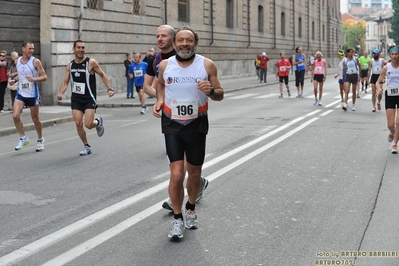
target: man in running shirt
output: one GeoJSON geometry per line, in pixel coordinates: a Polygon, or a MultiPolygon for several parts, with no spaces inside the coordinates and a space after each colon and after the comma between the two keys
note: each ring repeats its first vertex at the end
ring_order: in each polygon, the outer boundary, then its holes
{"type": "Polygon", "coordinates": [[[176,56],[171,57],[167,60],[162,61],[159,66],[159,71],[157,91],[157,102],[154,108],[154,115],[162,119],[162,131],[165,136],[165,141],[170,170],[169,194],[174,208],[174,218],[171,229],[168,235],[169,239],[179,239],[183,237],[184,226],[190,229],[198,228],[197,213],[195,209],[196,199],[201,187],[201,174],[205,156],[205,146],[209,125],[207,113],[209,98],[215,101],[221,101],[224,96],[224,91],[217,76],[217,69],[215,63],[211,60],[195,53],[199,40],[197,33],[186,26],[177,31],[173,39],[176,52],[176,56]],[[188,200],[185,205],[185,219],[183,218],[182,209],[184,194],[184,181],[185,163],[187,167],[188,176],[187,183],[188,200]]]}
{"type": "Polygon", "coordinates": [[[362,88],[360,89],[366,93],[367,93],[367,88],[369,84],[368,75],[369,68],[369,64],[371,60],[371,58],[368,54],[367,50],[364,50],[363,55],[359,57],[360,69],[361,69],[360,74],[362,88]]]}
{"type": "Polygon", "coordinates": [[[85,130],[83,126],[83,116],[85,116],[84,125],[89,129],[96,128],[97,134],[100,138],[104,133],[103,118],[100,116],[94,119],[95,113],[97,106],[96,95],[97,95],[95,74],[99,75],[107,89],[108,96],[112,97],[114,93],[111,87],[110,81],[106,74],[105,74],[96,60],[85,56],[85,43],[81,40],[74,41],[73,50],[76,58],[66,65],[66,71],[63,82],[60,87],[59,93],[57,96],[57,100],[62,100],[63,95],[67,89],[70,80],[72,79],[71,86],[72,95],[71,98],[71,104],[72,114],[74,119],[78,134],[85,148],[80,152],[79,156],[85,156],[92,153],[91,147],[88,142],[85,130]]]}
{"type": "Polygon", "coordinates": [[[15,150],[20,150],[30,143],[29,139],[25,134],[24,127],[20,115],[25,105],[30,108],[31,117],[35,127],[38,137],[37,142],[36,151],[39,152],[44,150],[44,139],[42,133],[42,123],[39,117],[39,111],[40,97],[39,93],[38,82],[47,81],[47,76],[45,71],[43,68],[41,61],[33,56],[34,48],[34,44],[29,41],[25,41],[22,46],[22,56],[17,59],[16,67],[17,69],[19,81],[13,108],[13,117],[14,123],[20,138],[19,142],[15,148],[15,150]]]}
{"type": "MultiPolygon", "coordinates": [[[[152,60],[148,61],[147,71],[144,77],[144,92],[152,97],[156,97],[156,90],[158,74],[158,67],[161,61],[175,55],[176,52],[173,46],[173,38],[175,34],[174,28],[169,25],[162,25],[157,28],[156,37],[157,45],[160,50],[160,52],[155,55],[152,60]]],[[[202,177],[202,185],[199,193],[198,194],[196,202],[201,201],[203,196],[203,192],[207,187],[209,183],[207,179],[202,177]]],[[[170,211],[174,211],[173,210],[172,202],[168,198],[162,205],[163,208],[170,211]]],[[[154,108],[153,111],[154,114],[154,108]]]]}
{"type": "Polygon", "coordinates": [[[373,58],[369,63],[368,80],[370,80],[370,82],[372,89],[372,112],[376,112],[377,109],[381,111],[381,105],[380,103],[382,98],[382,94],[377,94],[376,87],[376,83],[380,75],[382,69],[386,64],[387,63],[384,59],[380,58],[380,53],[378,49],[374,49],[372,53],[373,58]],[[376,99],[378,96],[378,102],[376,108],[376,99]]]}
{"type": "Polygon", "coordinates": [[[145,98],[143,89],[144,81],[144,76],[146,73],[147,68],[148,64],[145,62],[141,60],[141,54],[139,53],[135,53],[134,55],[134,59],[133,63],[129,66],[128,73],[129,77],[133,78],[136,89],[136,91],[139,96],[140,103],[142,108],[140,112],[141,114],[145,114],[147,112],[148,108],[145,103],[145,98]]]}

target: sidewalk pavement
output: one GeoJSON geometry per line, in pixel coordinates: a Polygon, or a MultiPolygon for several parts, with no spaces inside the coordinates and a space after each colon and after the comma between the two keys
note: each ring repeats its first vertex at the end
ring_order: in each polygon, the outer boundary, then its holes
{"type": "MultiPolygon", "coordinates": [[[[40,118],[44,127],[49,127],[61,123],[74,121],[73,120],[70,107],[70,100],[61,100],[58,106],[40,106],[40,118]]],[[[260,83],[256,76],[252,76],[224,78],[219,79],[225,92],[226,93],[253,88],[274,85],[278,85],[275,75],[269,71],[267,77],[268,83],[260,83]]],[[[97,98],[99,108],[139,107],[141,106],[136,93],[136,99],[127,99],[125,92],[116,93],[116,94],[111,98],[106,95],[99,95],[97,98]]],[[[5,111],[0,114],[0,137],[17,133],[13,121],[11,111],[5,111]]],[[[25,131],[35,130],[34,125],[31,120],[29,109],[24,109],[21,115],[25,131]]],[[[146,103],[149,107],[156,103],[156,99],[146,97],[146,103]]],[[[290,75],[290,82],[293,92],[297,92],[293,83],[295,79],[295,75],[290,75]]],[[[335,75],[338,71],[338,69],[328,69],[329,76],[335,75]]],[[[307,75],[304,79],[309,79],[311,75],[307,75]]],[[[305,86],[309,86],[310,83],[305,83],[305,86]]],[[[276,91],[278,91],[278,87],[276,86],[276,91]]],[[[150,107],[148,113],[151,109],[150,107]]]]}

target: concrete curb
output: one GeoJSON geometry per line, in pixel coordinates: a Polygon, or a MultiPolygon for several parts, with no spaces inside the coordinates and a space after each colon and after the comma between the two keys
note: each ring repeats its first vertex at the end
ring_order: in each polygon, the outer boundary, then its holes
{"type": "MultiPolygon", "coordinates": [[[[59,118],[42,121],[42,124],[43,128],[46,127],[54,126],[58,124],[74,121],[73,118],[73,116],[69,116],[67,117],[59,118]]],[[[8,127],[10,128],[1,129],[0,132],[0,137],[6,136],[7,135],[16,134],[17,132],[16,128],[14,127],[8,127]]],[[[32,123],[24,125],[24,130],[26,131],[30,131],[35,130],[35,125],[32,123]]]]}

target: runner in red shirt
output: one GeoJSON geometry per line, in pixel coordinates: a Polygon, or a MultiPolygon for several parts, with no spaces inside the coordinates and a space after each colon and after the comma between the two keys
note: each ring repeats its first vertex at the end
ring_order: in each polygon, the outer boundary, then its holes
{"type": "Polygon", "coordinates": [[[276,75],[279,79],[280,84],[279,88],[280,90],[280,94],[279,98],[283,98],[283,82],[285,83],[287,91],[289,97],[291,96],[288,83],[289,83],[289,74],[291,66],[291,64],[288,59],[285,58],[285,52],[281,52],[280,55],[280,59],[277,61],[276,66],[276,75]]]}

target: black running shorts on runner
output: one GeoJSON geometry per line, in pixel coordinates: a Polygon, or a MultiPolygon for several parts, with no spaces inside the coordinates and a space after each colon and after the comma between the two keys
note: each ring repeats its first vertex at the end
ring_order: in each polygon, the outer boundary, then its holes
{"type": "Polygon", "coordinates": [[[367,78],[368,74],[368,69],[366,70],[361,70],[360,73],[360,77],[363,78],[367,78]]]}
{"type": "Polygon", "coordinates": [[[279,82],[281,83],[285,83],[287,86],[289,82],[289,77],[287,76],[279,76],[279,82]]]}
{"type": "Polygon", "coordinates": [[[139,91],[143,89],[143,86],[135,86],[136,90],[136,92],[141,92],[139,91]]]}
{"type": "Polygon", "coordinates": [[[352,83],[350,84],[354,84],[358,83],[358,74],[354,74],[348,75],[349,74],[345,75],[345,82],[352,83]]]}
{"type": "Polygon", "coordinates": [[[396,109],[397,106],[399,109],[399,96],[389,96],[387,95],[387,91],[385,91],[385,109],[396,109]]]}
{"type": "Polygon", "coordinates": [[[323,81],[324,77],[324,74],[314,74],[313,80],[314,80],[318,82],[323,82],[324,80],[323,81]]]}
{"type": "Polygon", "coordinates": [[[196,166],[200,166],[204,163],[205,153],[206,139],[206,135],[202,133],[176,134],[165,133],[165,142],[167,155],[170,163],[181,160],[184,160],[184,154],[186,154],[186,159],[189,164],[196,166]]]}
{"type": "Polygon", "coordinates": [[[71,109],[79,110],[83,112],[87,109],[96,109],[97,107],[97,105],[95,103],[91,102],[85,102],[87,103],[75,101],[71,101],[71,109]]]}
{"type": "Polygon", "coordinates": [[[380,75],[381,74],[372,74],[370,80],[370,84],[376,84],[377,81],[380,75]]]}

